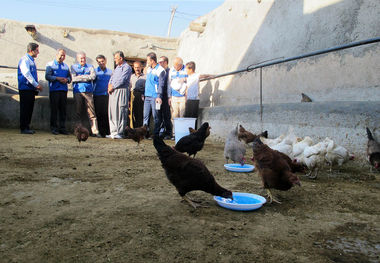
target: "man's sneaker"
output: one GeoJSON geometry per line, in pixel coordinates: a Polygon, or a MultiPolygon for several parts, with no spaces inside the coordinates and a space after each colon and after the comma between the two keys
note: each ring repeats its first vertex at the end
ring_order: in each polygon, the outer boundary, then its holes
{"type": "Polygon", "coordinates": [[[56,130],[52,130],[51,133],[55,135],[58,135],[60,133],[56,130]]]}
{"type": "Polygon", "coordinates": [[[168,135],[166,135],[166,137],[165,135],[163,139],[166,140],[171,140],[172,138],[172,136],[168,135]]]}
{"type": "Polygon", "coordinates": [[[113,136],[113,139],[123,139],[123,137],[121,135],[117,134],[113,136]]]}
{"type": "Polygon", "coordinates": [[[109,138],[113,139],[113,136],[111,135],[106,135],[105,138],[109,138]]]}
{"type": "Polygon", "coordinates": [[[59,133],[65,135],[69,135],[69,133],[65,130],[60,130],[59,133]]]}
{"type": "Polygon", "coordinates": [[[21,134],[32,134],[36,133],[32,130],[26,129],[25,130],[21,130],[21,134]]]}

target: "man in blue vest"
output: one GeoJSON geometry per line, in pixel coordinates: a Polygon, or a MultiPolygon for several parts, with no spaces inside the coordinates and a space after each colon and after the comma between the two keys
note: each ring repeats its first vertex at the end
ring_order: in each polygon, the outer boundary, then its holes
{"type": "Polygon", "coordinates": [[[144,123],[142,124],[149,126],[150,114],[151,111],[153,116],[154,122],[154,128],[153,135],[159,137],[160,125],[162,120],[160,112],[165,82],[166,72],[164,68],[160,66],[157,62],[157,57],[154,52],[150,52],[147,56],[147,63],[148,67],[145,87],[144,102],[144,123]]]}
{"type": "Polygon", "coordinates": [[[49,94],[51,114],[50,121],[50,126],[52,134],[56,135],[60,133],[66,135],[68,134],[65,127],[66,115],[67,94],[68,90],[68,85],[71,81],[71,76],[70,71],[68,65],[63,62],[65,59],[66,53],[64,49],[57,49],[56,59],[46,64],[46,71],[45,78],[49,83],[49,94]],[[59,126],[57,123],[57,113],[59,117],[59,126]]]}
{"type": "Polygon", "coordinates": [[[95,58],[99,66],[95,70],[96,75],[96,79],[94,83],[94,89],[93,96],[95,108],[95,111],[98,123],[98,129],[100,134],[103,138],[110,134],[109,122],[108,115],[108,103],[109,98],[108,93],[108,85],[112,74],[112,70],[106,67],[107,61],[104,55],[99,55],[95,58]]]}
{"type": "Polygon", "coordinates": [[[91,130],[92,133],[91,136],[100,137],[98,130],[97,119],[95,114],[95,110],[93,98],[93,81],[95,80],[96,76],[95,70],[93,66],[86,63],[86,54],[83,52],[79,52],[76,56],[78,63],[71,66],[71,72],[73,85],[73,89],[75,104],[75,117],[77,122],[81,123],[81,113],[83,105],[87,106],[86,107],[88,116],[90,120],[91,130]]]}
{"type": "Polygon", "coordinates": [[[36,132],[30,129],[30,124],[34,107],[35,95],[37,95],[39,91],[42,91],[42,86],[38,84],[37,68],[34,60],[38,57],[39,51],[39,45],[35,43],[29,43],[27,47],[27,54],[20,59],[18,66],[18,85],[20,101],[20,129],[22,134],[33,134],[36,132]]]}

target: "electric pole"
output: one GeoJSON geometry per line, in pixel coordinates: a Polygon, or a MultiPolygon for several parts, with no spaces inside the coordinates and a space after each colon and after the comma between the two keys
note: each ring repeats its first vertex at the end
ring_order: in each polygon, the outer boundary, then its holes
{"type": "Polygon", "coordinates": [[[171,15],[169,23],[168,31],[167,33],[167,37],[170,37],[171,29],[173,20],[177,7],[178,6],[173,6],[171,10],[171,15]]]}

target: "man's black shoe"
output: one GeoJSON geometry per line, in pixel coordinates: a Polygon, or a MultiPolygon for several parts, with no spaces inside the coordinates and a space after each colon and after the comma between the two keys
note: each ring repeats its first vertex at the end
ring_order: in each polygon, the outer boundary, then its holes
{"type": "Polygon", "coordinates": [[[21,134],[32,134],[36,133],[32,130],[26,129],[25,130],[21,130],[21,134]]]}
{"type": "Polygon", "coordinates": [[[52,130],[51,133],[55,135],[58,135],[60,133],[56,130],[52,130]]]}
{"type": "Polygon", "coordinates": [[[171,140],[172,137],[170,135],[166,135],[166,137],[165,135],[163,139],[166,140],[171,140]]]}
{"type": "Polygon", "coordinates": [[[65,135],[69,135],[69,133],[65,130],[60,130],[59,133],[65,135]]]}

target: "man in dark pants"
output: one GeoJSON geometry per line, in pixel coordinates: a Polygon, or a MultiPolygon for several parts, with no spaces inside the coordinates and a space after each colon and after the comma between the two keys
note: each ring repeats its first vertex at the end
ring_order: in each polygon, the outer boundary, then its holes
{"type": "Polygon", "coordinates": [[[65,124],[66,118],[66,110],[67,98],[68,86],[67,84],[71,82],[71,76],[68,65],[63,62],[65,59],[66,53],[64,49],[57,49],[56,59],[48,63],[46,67],[45,79],[49,82],[49,94],[51,114],[50,122],[50,126],[52,134],[56,135],[60,133],[66,135],[69,133],[66,130],[65,124]],[[57,113],[59,117],[59,125],[57,125],[57,113]]]}
{"type": "Polygon", "coordinates": [[[143,70],[142,63],[139,61],[135,61],[133,65],[134,73],[131,77],[130,83],[131,95],[131,108],[132,108],[131,112],[133,128],[141,127],[143,124],[143,114],[144,102],[142,98],[143,95],[145,91],[145,85],[146,77],[143,72],[143,70]]]}
{"type": "Polygon", "coordinates": [[[171,96],[171,90],[169,86],[168,88],[168,78],[170,69],[168,66],[168,58],[165,56],[161,56],[158,62],[161,66],[165,69],[166,75],[163,94],[162,96],[161,115],[162,120],[161,124],[161,128],[160,137],[163,137],[164,140],[172,139],[172,130],[171,113],[170,106],[168,100],[171,96]]]}
{"type": "Polygon", "coordinates": [[[39,45],[35,43],[29,43],[27,47],[27,54],[20,59],[18,66],[18,85],[20,100],[20,129],[22,134],[33,134],[36,132],[30,129],[30,124],[34,107],[35,95],[38,94],[38,91],[42,91],[42,86],[38,82],[37,69],[36,65],[34,61],[37,57],[39,53],[39,45]]]}
{"type": "Polygon", "coordinates": [[[98,127],[99,133],[103,138],[110,134],[109,122],[108,115],[108,102],[109,98],[108,93],[108,84],[112,74],[112,70],[106,67],[107,61],[104,55],[98,55],[96,58],[97,64],[98,62],[99,67],[95,69],[96,77],[94,84],[94,90],[93,95],[96,115],[98,123],[98,127]]]}
{"type": "Polygon", "coordinates": [[[154,121],[154,128],[153,135],[158,137],[159,135],[161,120],[160,110],[162,102],[163,87],[164,85],[166,74],[165,69],[157,63],[157,55],[153,52],[147,53],[147,63],[148,67],[147,72],[145,87],[144,100],[144,120],[143,124],[149,125],[150,118],[150,114],[152,114],[154,121]]]}

